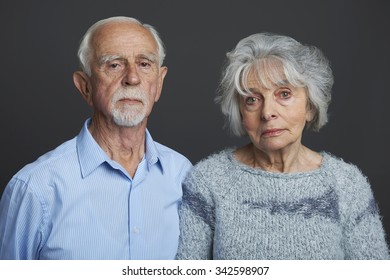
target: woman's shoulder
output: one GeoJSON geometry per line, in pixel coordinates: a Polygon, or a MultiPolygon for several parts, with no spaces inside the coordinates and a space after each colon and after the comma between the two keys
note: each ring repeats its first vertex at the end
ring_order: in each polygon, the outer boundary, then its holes
{"type": "Polygon", "coordinates": [[[343,158],[336,156],[328,152],[321,152],[324,158],[324,168],[334,173],[339,176],[358,179],[363,179],[360,177],[365,177],[360,169],[354,164],[350,162],[345,161],[343,158]]]}
{"type": "Polygon", "coordinates": [[[189,193],[194,193],[201,194],[205,195],[218,189],[220,185],[219,183],[225,179],[228,173],[226,171],[229,167],[229,156],[232,152],[233,149],[228,148],[209,155],[198,162],[194,166],[187,176],[183,185],[183,192],[188,194],[189,193]]]}
{"type": "Polygon", "coordinates": [[[365,204],[372,199],[373,195],[371,187],[368,178],[364,174],[355,164],[348,162],[341,158],[336,156],[329,153],[323,153],[324,157],[324,168],[328,176],[333,178],[336,183],[336,189],[340,196],[349,201],[354,201],[358,204],[360,204],[356,201],[364,201],[364,205],[365,204]]]}
{"type": "Polygon", "coordinates": [[[188,177],[189,180],[195,179],[200,181],[202,178],[207,181],[219,180],[218,178],[226,177],[228,170],[231,169],[232,165],[231,157],[234,150],[234,148],[227,148],[211,154],[197,162],[192,169],[188,177]]]}
{"type": "Polygon", "coordinates": [[[216,169],[224,168],[231,164],[231,162],[230,158],[234,150],[234,148],[225,148],[225,149],[215,152],[202,159],[197,163],[195,164],[194,169],[197,170],[211,170],[209,171],[216,169]]]}

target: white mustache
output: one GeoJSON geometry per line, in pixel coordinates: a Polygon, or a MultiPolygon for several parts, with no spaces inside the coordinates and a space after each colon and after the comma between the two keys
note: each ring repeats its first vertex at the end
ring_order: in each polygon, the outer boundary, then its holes
{"type": "Polygon", "coordinates": [[[123,99],[130,99],[137,100],[143,103],[144,105],[147,101],[146,94],[143,90],[136,88],[132,88],[134,89],[120,89],[115,92],[112,99],[112,103],[114,104],[120,100],[123,99]]]}

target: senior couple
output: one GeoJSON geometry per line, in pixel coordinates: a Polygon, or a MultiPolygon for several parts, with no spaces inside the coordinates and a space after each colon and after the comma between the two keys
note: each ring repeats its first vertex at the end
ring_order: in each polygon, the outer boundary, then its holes
{"type": "Polygon", "coordinates": [[[114,17],[99,21],[90,27],[82,39],[78,53],[81,69],[73,74],[74,83],[84,99],[93,109],[93,116],[86,121],[79,134],[20,170],[7,185],[0,202],[0,259],[368,259],[389,259],[389,253],[381,218],[368,180],[357,167],[326,152],[315,152],[302,144],[302,134],[305,129],[319,130],[327,121],[327,109],[330,101],[333,78],[328,61],[317,47],[303,45],[290,37],[264,33],[255,34],[241,40],[228,55],[216,101],[220,105],[232,132],[238,136],[247,136],[249,140],[246,146],[221,150],[193,166],[186,157],[154,141],[147,128],[147,120],[154,104],[159,100],[167,67],[163,66],[165,50],[157,31],[149,25],[129,17],[114,17]]]}

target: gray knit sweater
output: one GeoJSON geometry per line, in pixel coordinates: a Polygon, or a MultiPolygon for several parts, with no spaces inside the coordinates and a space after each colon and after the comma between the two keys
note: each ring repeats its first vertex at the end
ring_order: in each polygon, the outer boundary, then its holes
{"type": "Polygon", "coordinates": [[[323,162],[319,169],[302,173],[275,173],[252,168],[238,162],[233,155],[233,149],[227,149],[199,162],[188,177],[183,190],[183,201],[179,212],[180,216],[181,229],[177,259],[389,259],[389,253],[382,224],[369,183],[356,166],[347,163],[327,153],[323,153],[323,162]]]}

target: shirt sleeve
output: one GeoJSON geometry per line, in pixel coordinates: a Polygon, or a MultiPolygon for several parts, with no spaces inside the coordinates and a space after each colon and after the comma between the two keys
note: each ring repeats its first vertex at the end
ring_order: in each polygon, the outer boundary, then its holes
{"type": "Polygon", "coordinates": [[[185,180],[189,174],[193,167],[192,163],[187,159],[186,158],[182,164],[181,163],[181,168],[179,174],[178,172],[179,180],[179,184],[182,186],[185,180]]]}
{"type": "Polygon", "coordinates": [[[178,252],[175,259],[192,260],[212,259],[215,214],[214,205],[211,193],[208,189],[206,180],[203,179],[201,174],[195,171],[191,173],[183,185],[183,199],[179,210],[180,224],[180,235],[178,252]]]}
{"type": "Polygon", "coordinates": [[[44,212],[43,205],[34,193],[30,192],[27,184],[20,180],[13,178],[9,183],[4,191],[0,204],[0,259],[7,259],[11,260],[24,259],[37,259],[39,255],[39,247],[42,241],[42,227],[44,220],[44,212]]]}
{"type": "Polygon", "coordinates": [[[380,259],[389,259],[389,254],[388,245],[386,241],[385,234],[378,208],[369,183],[366,177],[362,174],[358,168],[354,167],[351,173],[349,173],[346,179],[345,185],[349,185],[349,189],[348,193],[344,198],[344,211],[345,215],[344,232],[344,239],[345,255],[346,259],[359,259],[363,260],[380,259]]]}

